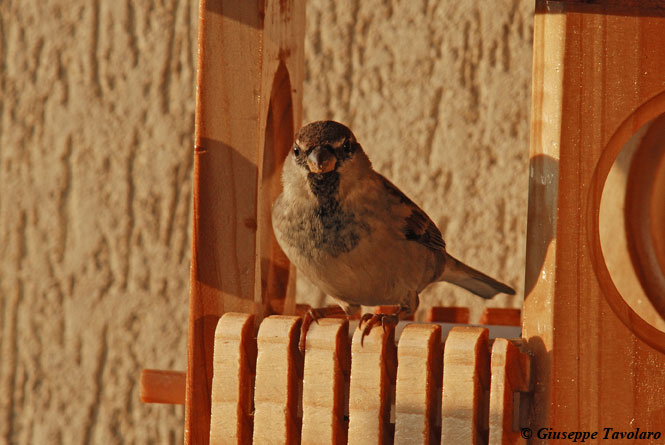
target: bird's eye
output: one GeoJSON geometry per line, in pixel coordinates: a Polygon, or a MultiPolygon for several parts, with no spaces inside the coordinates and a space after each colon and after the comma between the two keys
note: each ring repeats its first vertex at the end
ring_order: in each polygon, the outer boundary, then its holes
{"type": "Polygon", "coordinates": [[[348,152],[351,150],[351,144],[349,139],[346,139],[343,144],[343,146],[342,146],[345,151],[348,152]]]}
{"type": "Polygon", "coordinates": [[[295,156],[299,156],[300,152],[300,149],[297,144],[294,144],[293,151],[293,152],[295,156]]]}

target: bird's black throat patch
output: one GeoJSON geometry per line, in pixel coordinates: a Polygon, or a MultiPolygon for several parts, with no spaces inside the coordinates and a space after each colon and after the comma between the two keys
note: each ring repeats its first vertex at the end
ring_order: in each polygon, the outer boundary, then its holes
{"type": "Polygon", "coordinates": [[[329,200],[336,200],[339,188],[340,176],[336,169],[327,173],[322,174],[310,173],[308,175],[308,182],[310,189],[320,203],[321,204],[329,200]]]}
{"type": "Polygon", "coordinates": [[[321,250],[334,257],[351,250],[358,244],[361,235],[368,232],[369,228],[364,224],[358,221],[354,213],[343,210],[338,199],[340,176],[336,170],[323,174],[308,174],[308,184],[318,203],[310,221],[307,225],[309,229],[307,235],[313,242],[314,247],[321,250]]]}

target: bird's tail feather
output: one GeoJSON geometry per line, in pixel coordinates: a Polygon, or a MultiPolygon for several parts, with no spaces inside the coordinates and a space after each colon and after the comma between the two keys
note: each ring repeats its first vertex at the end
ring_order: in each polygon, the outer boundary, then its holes
{"type": "Polygon", "coordinates": [[[483,298],[488,299],[493,297],[498,293],[505,293],[511,295],[515,295],[515,290],[508,286],[488,276],[477,270],[470,267],[448,254],[446,254],[446,261],[443,271],[438,280],[450,282],[457,285],[483,298]]]}

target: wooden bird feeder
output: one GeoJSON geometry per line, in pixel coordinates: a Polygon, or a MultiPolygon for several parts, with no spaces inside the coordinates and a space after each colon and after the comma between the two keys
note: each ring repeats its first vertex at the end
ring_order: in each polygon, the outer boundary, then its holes
{"type": "MultiPolygon", "coordinates": [[[[194,187],[194,210],[187,373],[144,370],[141,383],[143,401],[185,404],[185,444],[305,443],[366,444],[408,443],[491,444],[546,443],[555,437],[543,435],[566,431],[611,432],[660,432],[665,426],[665,332],[656,326],[665,317],[665,5],[658,1],[536,1],[534,28],[533,93],[525,300],[521,320],[521,337],[473,326],[400,323],[397,345],[395,329],[373,329],[362,347],[358,334],[349,341],[349,321],[329,318],[311,326],[304,357],[298,349],[300,310],[294,299],[294,270],[275,242],[270,223],[270,206],[280,190],[280,170],[302,116],[305,10],[303,0],[200,0],[194,187]],[[626,247],[618,252],[625,270],[633,270],[653,317],[636,310],[629,293],[618,289],[606,259],[601,226],[619,221],[626,247]],[[609,174],[627,143],[635,150],[626,172],[624,217],[604,221],[600,208],[609,174]]],[[[461,308],[432,308],[427,319],[468,323],[468,312],[461,308]]],[[[487,311],[485,324],[519,324],[519,311],[487,311]]]]}

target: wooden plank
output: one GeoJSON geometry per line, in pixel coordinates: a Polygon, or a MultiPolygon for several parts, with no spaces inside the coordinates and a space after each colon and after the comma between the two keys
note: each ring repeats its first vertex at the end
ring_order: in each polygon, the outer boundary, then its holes
{"type": "Polygon", "coordinates": [[[461,444],[488,444],[488,422],[490,375],[490,367],[488,340],[489,331],[485,328],[473,327],[454,327],[450,332],[445,342],[443,368],[442,424],[441,431],[441,443],[461,444]]]}
{"type": "Polygon", "coordinates": [[[185,401],[185,392],[186,376],[185,372],[163,370],[145,369],[141,371],[140,384],[140,400],[144,403],[159,403],[184,405],[185,401]]]}
{"type": "Polygon", "coordinates": [[[243,444],[251,442],[252,432],[253,388],[256,363],[256,341],[254,337],[254,316],[250,314],[232,313],[226,313],[219,320],[215,335],[214,358],[212,388],[210,436],[210,444],[243,444]]]}
{"type": "Polygon", "coordinates": [[[479,323],[482,325],[490,325],[513,326],[521,326],[521,310],[517,308],[485,308],[481,316],[479,323]]]}
{"type": "Polygon", "coordinates": [[[235,311],[254,314],[256,324],[271,311],[270,299],[286,299],[281,305],[286,313],[295,313],[293,270],[275,244],[269,219],[270,206],[279,189],[279,172],[292,138],[302,116],[302,83],[304,75],[304,48],[305,2],[293,0],[265,2],[261,0],[200,0],[199,15],[198,71],[193,186],[193,222],[185,428],[185,444],[208,444],[214,333],[217,321],[224,312],[235,311]]]}
{"type": "Polygon", "coordinates": [[[351,351],[352,355],[349,403],[349,423],[348,444],[353,445],[384,445],[393,443],[394,426],[391,422],[391,407],[393,399],[396,374],[396,352],[394,332],[394,326],[385,325],[385,330],[379,325],[374,327],[361,344],[362,330],[356,329],[353,337],[351,351]]]}
{"type": "Polygon", "coordinates": [[[426,313],[425,321],[430,322],[454,323],[469,324],[469,308],[465,307],[440,307],[438,306],[429,308],[426,313]]]}
{"type": "Polygon", "coordinates": [[[404,328],[399,339],[397,376],[395,404],[395,443],[404,444],[438,444],[441,433],[441,409],[442,365],[443,353],[441,339],[441,326],[435,325],[413,323],[404,328]]]}
{"type": "Polygon", "coordinates": [[[347,444],[348,418],[346,419],[350,371],[350,348],[348,332],[348,320],[325,318],[311,324],[307,334],[304,366],[303,399],[302,444],[347,444]]]}
{"type": "MultiPolygon", "coordinates": [[[[665,424],[665,411],[653,408],[665,404],[665,395],[659,389],[665,379],[665,333],[648,324],[631,309],[617,290],[607,269],[600,244],[599,229],[599,207],[607,175],[623,146],[638,129],[665,111],[665,14],[651,2],[629,2],[630,11],[614,2],[559,2],[538,0],[534,19],[533,98],[525,300],[523,311],[523,333],[534,356],[534,400],[530,423],[533,428],[549,427],[556,431],[601,431],[607,426],[631,432],[637,424],[641,430],[656,431],[665,424]]],[[[534,437],[531,443],[546,443],[534,437]]]]}
{"type": "Polygon", "coordinates": [[[528,443],[521,435],[519,426],[520,410],[527,407],[520,407],[521,394],[530,390],[531,368],[530,356],[521,352],[513,343],[506,339],[498,338],[493,342],[491,357],[491,378],[489,412],[489,442],[493,445],[515,445],[528,443]]]}
{"type": "Polygon", "coordinates": [[[301,431],[301,419],[300,406],[303,372],[303,359],[298,347],[300,333],[301,321],[300,317],[275,315],[264,319],[259,329],[257,340],[258,349],[254,398],[255,406],[253,444],[272,443],[299,443],[301,431]]]}

